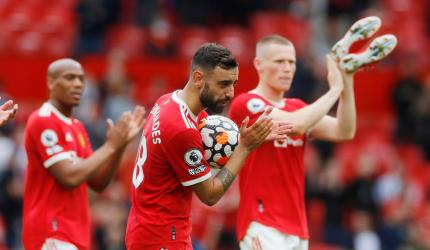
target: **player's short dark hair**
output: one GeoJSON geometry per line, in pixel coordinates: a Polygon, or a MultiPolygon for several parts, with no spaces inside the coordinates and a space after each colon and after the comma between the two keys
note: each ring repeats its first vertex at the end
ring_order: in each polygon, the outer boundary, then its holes
{"type": "Polygon", "coordinates": [[[224,69],[230,69],[238,67],[238,63],[237,63],[236,59],[231,52],[231,51],[221,45],[214,43],[206,43],[201,45],[194,55],[192,61],[191,66],[191,70],[194,70],[199,67],[205,70],[213,70],[218,66],[224,69]]]}

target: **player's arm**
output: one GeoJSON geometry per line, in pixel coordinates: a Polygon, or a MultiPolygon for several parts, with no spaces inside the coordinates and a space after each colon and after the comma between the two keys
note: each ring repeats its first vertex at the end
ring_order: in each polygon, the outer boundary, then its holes
{"type": "Polygon", "coordinates": [[[13,101],[11,100],[9,100],[0,106],[0,126],[4,125],[6,123],[10,120],[14,118],[18,109],[18,105],[13,103],[13,101]]]}
{"type": "Polygon", "coordinates": [[[344,89],[340,97],[338,105],[336,117],[332,117],[327,115],[322,118],[314,127],[311,132],[311,136],[317,139],[331,141],[336,142],[340,141],[351,140],[355,136],[356,130],[356,115],[355,100],[353,86],[353,74],[349,74],[342,70],[342,75],[344,83],[344,89]]]}
{"type": "MultiPolygon", "coordinates": [[[[108,158],[104,164],[96,172],[88,181],[88,185],[95,191],[100,192],[104,190],[110,182],[117,170],[120,165],[121,159],[126,147],[128,143],[135,138],[142,128],[145,122],[144,116],[145,114],[145,110],[142,106],[137,106],[134,110],[132,117],[128,124],[130,127],[127,137],[127,143],[123,146],[114,151],[112,154],[108,154],[108,158]]],[[[109,119],[108,122],[108,131],[114,129],[113,121],[109,119]]]]}
{"type": "Polygon", "coordinates": [[[243,121],[240,130],[240,139],[238,144],[226,165],[221,169],[217,175],[194,185],[192,187],[194,191],[202,202],[210,206],[214,205],[223,195],[229,187],[242,167],[247,157],[251,151],[260,145],[271,132],[273,123],[269,115],[272,110],[269,108],[264,112],[254,124],[247,128],[247,126],[249,119],[248,117],[243,121]]]}
{"type": "Polygon", "coordinates": [[[344,87],[342,76],[333,58],[327,55],[326,58],[328,70],[327,80],[330,88],[328,92],[327,92],[317,100],[311,104],[293,112],[289,112],[277,109],[274,109],[270,116],[277,121],[287,121],[293,125],[292,134],[296,135],[305,133],[326,115],[338,99],[342,92],[344,87]]]}
{"type": "Polygon", "coordinates": [[[73,188],[92,178],[99,178],[105,182],[89,182],[90,187],[94,186],[96,191],[100,190],[107,185],[108,181],[105,179],[111,178],[111,173],[102,171],[100,173],[96,171],[105,166],[110,166],[113,168],[118,165],[119,159],[120,159],[124,148],[130,140],[132,126],[131,126],[133,118],[130,112],[125,112],[114,126],[110,121],[106,142],[89,157],[83,160],[76,162],[69,159],[62,160],[57,162],[48,168],[48,169],[55,177],[60,184],[68,188],[73,188]],[[120,158],[116,160],[115,158],[120,158]]]}

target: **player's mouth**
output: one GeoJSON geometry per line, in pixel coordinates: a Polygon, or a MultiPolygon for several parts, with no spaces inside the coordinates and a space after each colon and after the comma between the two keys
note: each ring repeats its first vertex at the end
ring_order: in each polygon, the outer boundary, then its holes
{"type": "Polygon", "coordinates": [[[283,76],[279,78],[280,80],[287,81],[291,80],[291,77],[287,76],[283,76]]]}
{"type": "Polygon", "coordinates": [[[80,92],[72,92],[71,95],[74,99],[80,100],[80,99],[82,95],[82,93],[80,92]]]}
{"type": "Polygon", "coordinates": [[[232,99],[228,98],[223,100],[222,99],[219,103],[223,106],[226,106],[230,101],[232,99]]]}

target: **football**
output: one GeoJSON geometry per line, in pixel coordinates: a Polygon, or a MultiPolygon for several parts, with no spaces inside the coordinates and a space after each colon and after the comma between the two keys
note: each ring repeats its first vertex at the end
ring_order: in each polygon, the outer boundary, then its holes
{"type": "Polygon", "coordinates": [[[229,158],[233,152],[238,143],[239,132],[239,128],[233,121],[226,117],[218,115],[211,115],[204,119],[199,123],[199,129],[202,137],[204,152],[205,150],[205,158],[212,168],[219,169],[223,167],[227,162],[229,158]]]}

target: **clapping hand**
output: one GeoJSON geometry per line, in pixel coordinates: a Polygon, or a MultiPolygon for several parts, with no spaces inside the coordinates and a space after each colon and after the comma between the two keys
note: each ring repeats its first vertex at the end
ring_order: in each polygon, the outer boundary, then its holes
{"type": "Polygon", "coordinates": [[[12,100],[8,100],[8,101],[1,105],[0,108],[0,126],[4,125],[5,123],[14,118],[18,109],[18,105],[13,103],[13,101],[12,100]]]}

